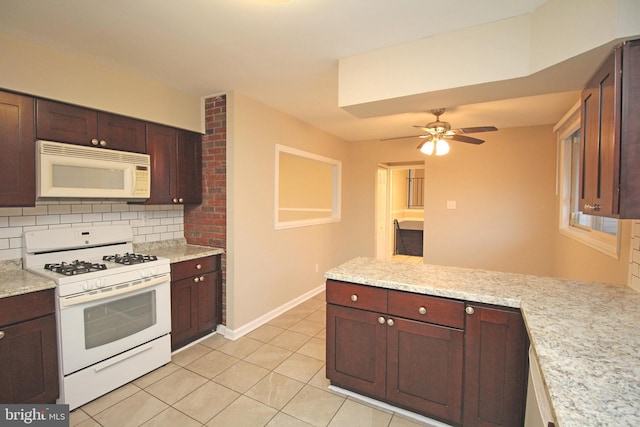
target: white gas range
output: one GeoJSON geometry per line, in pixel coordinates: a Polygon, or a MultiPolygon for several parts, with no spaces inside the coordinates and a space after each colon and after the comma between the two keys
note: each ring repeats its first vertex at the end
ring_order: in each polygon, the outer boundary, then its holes
{"type": "Polygon", "coordinates": [[[92,227],[76,227],[25,232],[23,238],[23,267],[32,272],[56,281],[56,315],[59,352],[60,396],[58,403],[68,404],[71,410],[169,362],[171,358],[170,341],[171,318],[170,313],[170,265],[168,259],[133,253],[133,234],[130,226],[111,225],[92,227]]]}

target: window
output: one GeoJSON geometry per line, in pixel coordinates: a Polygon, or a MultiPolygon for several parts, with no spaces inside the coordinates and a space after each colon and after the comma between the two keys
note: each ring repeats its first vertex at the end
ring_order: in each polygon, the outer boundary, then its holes
{"type": "Polygon", "coordinates": [[[408,192],[407,197],[408,201],[407,206],[408,209],[416,208],[420,209],[424,209],[423,195],[424,197],[424,169],[409,169],[407,179],[407,190],[408,192]]]}
{"type": "Polygon", "coordinates": [[[283,229],[340,221],[341,162],[303,151],[280,145],[276,145],[275,200],[275,229],[283,229]]]}
{"type": "Polygon", "coordinates": [[[555,129],[558,133],[559,159],[559,188],[561,200],[560,207],[560,232],[608,255],[618,258],[619,254],[619,225],[617,219],[589,215],[582,212],[579,205],[580,153],[579,103],[578,103],[555,129]]]}

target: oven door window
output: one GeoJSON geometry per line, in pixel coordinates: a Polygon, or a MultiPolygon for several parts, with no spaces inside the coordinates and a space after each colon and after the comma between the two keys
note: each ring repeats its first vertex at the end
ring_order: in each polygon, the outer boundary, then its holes
{"type": "Polygon", "coordinates": [[[108,344],[135,334],[147,328],[156,324],[156,290],[147,292],[89,307],[84,309],[85,350],[108,344]]]}

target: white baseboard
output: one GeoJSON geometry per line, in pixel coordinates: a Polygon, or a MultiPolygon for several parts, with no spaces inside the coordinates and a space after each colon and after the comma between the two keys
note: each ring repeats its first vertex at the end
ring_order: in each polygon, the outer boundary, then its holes
{"type": "Polygon", "coordinates": [[[328,388],[333,391],[351,398],[365,403],[371,406],[378,407],[382,409],[400,414],[405,417],[416,421],[428,427],[451,427],[450,425],[418,414],[368,397],[349,391],[333,385],[330,385],[328,388]]]}
{"type": "Polygon", "coordinates": [[[318,294],[325,290],[325,282],[322,285],[294,299],[271,311],[245,325],[233,330],[223,325],[218,325],[216,331],[224,335],[228,339],[235,340],[243,336],[274,319],[283,313],[318,294]]]}

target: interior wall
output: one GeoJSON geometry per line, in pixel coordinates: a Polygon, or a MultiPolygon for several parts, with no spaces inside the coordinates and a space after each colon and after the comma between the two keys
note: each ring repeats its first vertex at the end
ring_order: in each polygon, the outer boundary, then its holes
{"type": "Polygon", "coordinates": [[[503,129],[497,132],[484,134],[485,144],[478,146],[451,142],[451,153],[443,157],[427,157],[416,150],[414,142],[386,142],[372,141],[349,143],[351,166],[345,173],[348,195],[345,199],[350,235],[349,256],[374,256],[374,210],[376,165],[380,163],[425,161],[425,233],[424,243],[426,263],[610,282],[626,283],[628,262],[629,232],[623,235],[621,260],[614,262],[605,254],[590,250],[577,243],[564,241],[558,230],[557,198],[555,192],[556,160],[556,138],[550,125],[503,129]],[[456,210],[446,209],[446,201],[456,201],[456,210]]]}
{"type": "Polygon", "coordinates": [[[50,49],[0,33],[0,88],[119,114],[199,132],[203,132],[203,106],[200,97],[185,93],[160,82],[122,71],[70,53],[50,49]]]}
{"type": "Polygon", "coordinates": [[[497,132],[483,135],[487,142],[479,146],[452,143],[451,154],[427,163],[425,173],[428,184],[425,195],[425,260],[429,263],[544,275],[552,274],[553,255],[550,249],[556,228],[555,195],[555,172],[556,138],[550,126],[502,129],[497,132]],[[456,201],[456,209],[447,209],[447,201],[456,201]]]}
{"type": "Polygon", "coordinates": [[[619,257],[615,258],[603,253],[567,236],[558,233],[554,245],[554,259],[552,275],[577,280],[621,284],[630,284],[629,276],[631,244],[633,224],[633,220],[621,220],[619,257]]]}
{"type": "MultiPolygon", "coordinates": [[[[290,301],[316,289],[324,284],[324,272],[346,260],[342,254],[348,230],[342,222],[278,230],[274,230],[275,164],[276,143],[344,162],[342,170],[347,170],[347,143],[320,130],[236,92],[227,97],[227,180],[228,238],[227,249],[227,328],[238,330],[290,301]]],[[[373,208],[370,213],[373,219],[373,208]]]]}

